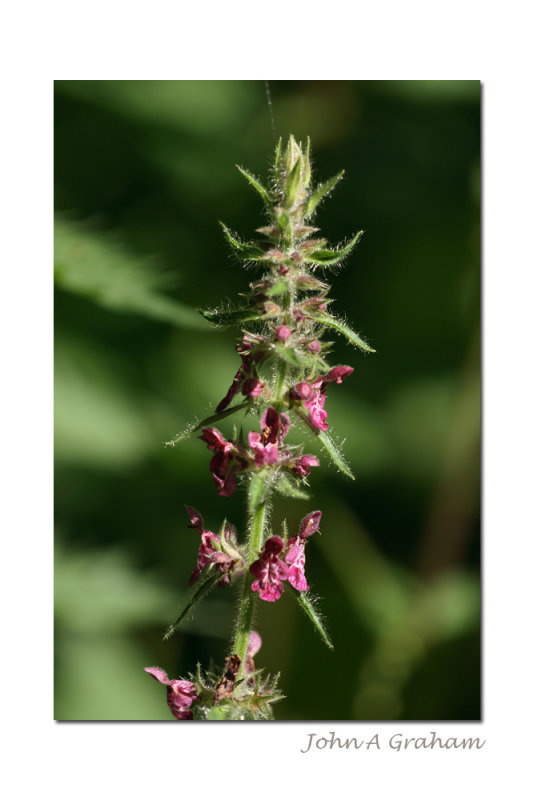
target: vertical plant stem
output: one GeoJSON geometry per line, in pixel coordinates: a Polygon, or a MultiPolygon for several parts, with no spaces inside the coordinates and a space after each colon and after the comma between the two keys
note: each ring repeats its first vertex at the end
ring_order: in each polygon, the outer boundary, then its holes
{"type": "Polygon", "coordinates": [[[232,652],[238,655],[241,660],[240,676],[243,674],[246,663],[246,655],[252,623],[256,596],[251,589],[253,577],[248,568],[257,558],[258,553],[261,549],[263,542],[263,535],[267,514],[267,499],[262,504],[258,505],[251,515],[250,531],[249,535],[247,569],[244,580],[243,591],[236,624],[236,633],[232,652]]]}

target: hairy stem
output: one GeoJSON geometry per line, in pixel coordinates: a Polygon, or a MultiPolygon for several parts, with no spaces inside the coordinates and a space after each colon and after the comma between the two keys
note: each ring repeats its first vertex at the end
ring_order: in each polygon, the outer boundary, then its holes
{"type": "Polygon", "coordinates": [[[249,536],[247,568],[244,580],[243,591],[236,624],[236,633],[232,652],[241,659],[240,677],[245,671],[247,650],[253,618],[256,595],[251,589],[253,577],[248,568],[257,559],[258,553],[261,549],[263,544],[263,536],[267,515],[267,499],[252,511],[249,536]]]}

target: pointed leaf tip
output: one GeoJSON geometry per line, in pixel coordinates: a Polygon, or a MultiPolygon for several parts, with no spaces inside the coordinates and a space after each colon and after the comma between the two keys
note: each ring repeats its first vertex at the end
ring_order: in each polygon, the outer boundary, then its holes
{"type": "Polygon", "coordinates": [[[304,256],[304,260],[308,262],[324,266],[329,266],[337,264],[350,253],[362,237],[364,232],[360,231],[343,247],[339,247],[333,250],[324,248],[318,249],[304,256]]]}
{"type": "Polygon", "coordinates": [[[260,195],[268,209],[272,209],[273,205],[271,199],[267,190],[254,175],[247,170],[238,165],[236,165],[241,174],[246,178],[253,187],[260,195]]]}
{"type": "Polygon", "coordinates": [[[315,191],[309,199],[306,208],[306,212],[305,216],[310,216],[319,204],[335,187],[343,177],[345,170],[341,170],[339,173],[317,187],[315,191]]]}
{"type": "Polygon", "coordinates": [[[317,603],[317,599],[312,596],[309,592],[299,592],[293,589],[293,593],[296,597],[299,604],[321,637],[323,641],[330,650],[334,650],[334,646],[326,630],[322,621],[321,616],[316,607],[317,603]]]}
{"type": "Polygon", "coordinates": [[[364,341],[361,337],[342,321],[330,315],[325,314],[317,315],[317,320],[323,324],[335,330],[345,336],[350,343],[364,351],[373,353],[377,351],[364,341]]]}
{"type": "Polygon", "coordinates": [[[330,456],[333,462],[338,468],[344,474],[352,480],[356,479],[337,445],[334,442],[329,434],[325,431],[318,431],[317,436],[324,448],[330,456]]]}

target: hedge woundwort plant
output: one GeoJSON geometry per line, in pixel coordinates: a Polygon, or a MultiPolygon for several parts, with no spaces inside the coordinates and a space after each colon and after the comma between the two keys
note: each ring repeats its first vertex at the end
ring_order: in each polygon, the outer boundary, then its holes
{"type": "Polygon", "coordinates": [[[224,234],[234,254],[245,263],[259,266],[263,271],[238,307],[201,312],[206,318],[217,325],[232,325],[241,329],[237,349],[242,362],[227,392],[212,416],[190,427],[168,444],[174,445],[198,430],[211,455],[210,468],[217,493],[224,498],[233,494],[239,484],[246,488],[248,501],[248,531],[239,541],[235,527],[224,520],[217,534],[205,529],[201,513],[185,505],[190,524],[200,537],[197,564],[191,575],[188,599],[176,622],[167,630],[167,638],[212,588],[240,581],[242,585],[233,641],[224,672],[198,670],[189,680],[169,680],[165,671],[155,666],[145,670],[167,687],[167,703],[176,719],[272,719],[271,705],[282,697],[277,687],[277,678],[264,677],[253,661],[262,641],[252,627],[256,601],[276,602],[287,588],[293,594],[329,648],[333,648],[311,596],[305,574],[305,551],[309,538],[320,529],[322,511],[314,510],[304,516],[297,531],[288,531],[286,522],[276,534],[269,527],[269,513],[276,494],[305,501],[310,469],[320,466],[317,457],[306,453],[302,444],[288,444],[285,440],[290,427],[296,420],[306,424],[335,464],[349,479],[354,477],[330,434],[325,403],[330,384],[339,384],[354,371],[350,366],[330,366],[326,360],[331,344],[320,340],[330,328],[344,336],[354,345],[366,351],[373,351],[345,322],[330,313],[329,285],[324,278],[324,268],[338,266],[360,240],[361,231],[345,245],[331,250],[310,223],[321,200],[329,194],[344,172],[312,189],[309,138],[305,150],[291,135],[284,151],[279,140],[268,189],[246,170],[238,168],[262,198],[269,222],[258,230],[260,241],[241,241],[223,224],[224,234]],[[213,424],[239,411],[259,417],[259,429],[251,431],[246,439],[235,427],[233,437],[227,440],[213,424]],[[236,403],[238,394],[246,399],[236,403]]]}

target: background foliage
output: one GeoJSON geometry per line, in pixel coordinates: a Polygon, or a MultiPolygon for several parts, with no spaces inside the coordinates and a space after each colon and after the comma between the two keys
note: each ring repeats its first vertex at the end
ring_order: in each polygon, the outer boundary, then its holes
{"type": "MultiPolygon", "coordinates": [[[[252,277],[231,262],[218,222],[219,218],[246,237],[261,224],[260,203],[234,166],[237,162],[259,175],[266,173],[275,142],[262,81],[57,81],[55,85],[56,295],[55,407],[56,413],[56,719],[171,720],[162,690],[142,669],[156,663],[178,678],[213,656],[222,665],[232,627],[233,591],[213,592],[179,635],[162,643],[162,630],[173,620],[196,557],[197,535],[187,529],[183,503],[200,508],[210,528],[226,516],[239,526],[244,523],[243,497],[219,498],[213,489],[205,446],[194,438],[173,449],[161,446],[197,415],[208,415],[226,391],[239,363],[232,331],[211,330],[194,308],[213,306],[245,289],[252,277]]],[[[276,709],[277,719],[471,720],[480,718],[479,221],[480,84],[474,81],[270,82],[276,135],[311,136],[317,181],[346,168],[346,177],[318,216],[321,228],[333,243],[364,227],[365,237],[334,282],[335,307],[378,350],[374,356],[355,353],[338,341],[336,363],[354,364],[356,373],[328,397],[329,412],[358,480],[350,483],[326,463],[312,475],[313,507],[323,509],[323,534],[309,544],[307,572],[323,606],[336,649],[329,653],[289,597],[261,606],[257,627],[264,641],[257,663],[280,676],[286,698],[276,709]]],[[[276,522],[286,516],[292,529],[311,506],[295,501],[278,506],[276,522]]]]}

